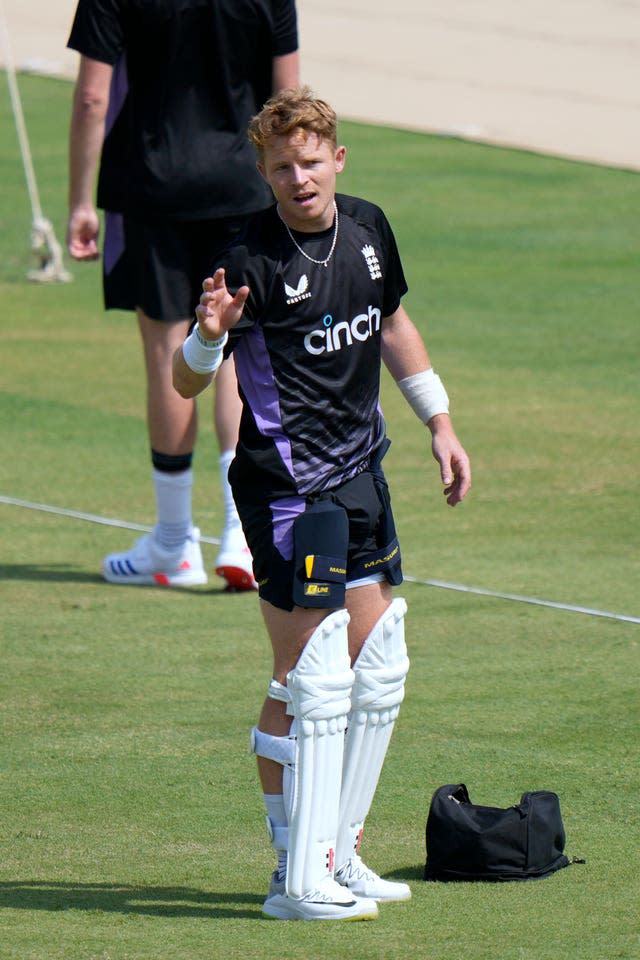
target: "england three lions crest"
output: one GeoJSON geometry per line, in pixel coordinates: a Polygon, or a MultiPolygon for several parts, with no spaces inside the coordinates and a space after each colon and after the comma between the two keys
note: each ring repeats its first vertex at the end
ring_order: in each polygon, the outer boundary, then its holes
{"type": "Polygon", "coordinates": [[[361,251],[365,259],[372,280],[382,279],[382,273],[378,257],[374,248],[372,245],[364,245],[361,251]]]}

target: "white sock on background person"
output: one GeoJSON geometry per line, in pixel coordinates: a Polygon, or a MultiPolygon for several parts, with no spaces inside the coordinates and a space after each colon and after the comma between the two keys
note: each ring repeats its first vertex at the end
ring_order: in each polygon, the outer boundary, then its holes
{"type": "Polygon", "coordinates": [[[178,473],[163,472],[153,468],[152,475],[156,498],[157,520],[155,531],[155,538],[165,550],[175,550],[185,542],[191,533],[192,527],[192,503],[193,469],[189,469],[178,473]]]}

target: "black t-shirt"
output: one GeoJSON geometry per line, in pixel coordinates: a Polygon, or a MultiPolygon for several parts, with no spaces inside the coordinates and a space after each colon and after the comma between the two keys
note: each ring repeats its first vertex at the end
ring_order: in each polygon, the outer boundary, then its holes
{"type": "MultiPolygon", "coordinates": [[[[229,475],[236,494],[244,501],[255,503],[318,493],[336,486],[366,469],[385,437],[385,425],[379,405],[382,319],[396,311],[407,288],[393,233],[385,215],[375,204],[338,194],[338,239],[327,267],[312,263],[296,249],[274,207],[252,218],[241,241],[219,258],[231,290],[245,283],[251,288],[241,323],[230,331],[229,349],[233,351],[244,406],[237,455],[229,475]]],[[[297,241],[308,255],[319,261],[327,256],[333,239],[333,228],[318,234],[293,233],[297,241]]]]}
{"type": "Polygon", "coordinates": [[[294,52],[298,46],[295,0],[79,0],[68,44],[79,53],[114,67],[98,185],[98,204],[101,208],[141,217],[185,220],[215,218],[257,212],[272,203],[272,195],[255,169],[256,155],[246,136],[249,121],[272,93],[272,58],[294,52]]]}

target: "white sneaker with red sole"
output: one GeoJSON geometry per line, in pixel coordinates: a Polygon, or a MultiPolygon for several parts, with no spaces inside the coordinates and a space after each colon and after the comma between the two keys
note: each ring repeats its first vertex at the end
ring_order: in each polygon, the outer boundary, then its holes
{"type": "Polygon", "coordinates": [[[251,553],[247,545],[242,529],[239,523],[225,528],[222,535],[220,549],[215,566],[215,571],[217,575],[225,579],[229,590],[244,591],[256,590],[258,586],[253,574],[253,566],[251,553]]]}

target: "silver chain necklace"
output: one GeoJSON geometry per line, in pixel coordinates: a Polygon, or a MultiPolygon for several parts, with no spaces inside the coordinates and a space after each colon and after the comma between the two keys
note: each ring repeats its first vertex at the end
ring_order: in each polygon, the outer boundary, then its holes
{"type": "Polygon", "coordinates": [[[277,208],[277,213],[285,227],[288,234],[293,244],[301,255],[314,264],[327,267],[333,255],[336,246],[338,235],[338,212],[335,200],[333,204],[335,217],[333,238],[330,250],[328,256],[323,260],[319,260],[315,259],[305,252],[305,251],[298,243],[294,237],[288,225],[282,216],[279,206],[277,208]]]}

